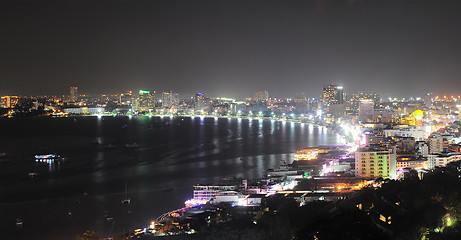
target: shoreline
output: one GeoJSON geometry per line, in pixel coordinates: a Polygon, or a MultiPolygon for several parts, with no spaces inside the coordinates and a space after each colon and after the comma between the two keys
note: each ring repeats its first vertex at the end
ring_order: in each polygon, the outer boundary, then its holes
{"type": "Polygon", "coordinates": [[[56,116],[50,116],[53,117],[64,117],[68,118],[75,117],[96,117],[100,118],[105,117],[126,117],[130,118],[137,117],[158,117],[162,118],[169,117],[167,118],[182,117],[188,117],[192,119],[197,118],[208,118],[229,119],[248,120],[252,120],[265,121],[263,120],[271,121],[286,122],[302,124],[308,124],[313,125],[319,127],[325,127],[334,132],[344,137],[346,137],[336,130],[332,128],[327,126],[327,124],[324,124],[310,120],[305,118],[301,119],[287,119],[272,117],[260,117],[238,116],[226,116],[204,115],[178,114],[170,115],[164,114],[128,115],[122,115],[100,114],[95,114],[91,115],[78,115],[56,116]]]}

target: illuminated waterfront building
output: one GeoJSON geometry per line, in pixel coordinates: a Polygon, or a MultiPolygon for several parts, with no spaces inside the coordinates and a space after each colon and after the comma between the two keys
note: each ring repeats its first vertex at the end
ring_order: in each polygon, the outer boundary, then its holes
{"type": "Polygon", "coordinates": [[[321,104],[318,99],[312,98],[309,102],[309,107],[311,112],[315,112],[321,108],[321,104]]]}
{"type": "Polygon", "coordinates": [[[138,105],[139,109],[143,111],[145,110],[152,109],[155,107],[155,92],[153,91],[143,90],[139,90],[139,94],[138,105]]]}
{"type": "Polygon", "coordinates": [[[326,113],[332,116],[338,117],[342,117],[345,115],[346,111],[346,107],[344,103],[344,96],[342,83],[341,85],[329,84],[331,85],[327,85],[323,86],[323,108],[326,113]]]}
{"type": "Polygon", "coordinates": [[[88,115],[103,114],[104,112],[104,108],[100,107],[80,107],[78,108],[67,108],[63,109],[63,112],[71,114],[82,115],[88,115]]]}
{"type": "Polygon", "coordinates": [[[202,93],[197,93],[195,96],[194,101],[195,107],[195,111],[206,112],[208,112],[210,107],[208,101],[208,97],[207,99],[206,94],[202,93]]]}
{"type": "Polygon", "coordinates": [[[119,103],[122,105],[130,105],[134,102],[133,101],[132,91],[127,91],[124,93],[120,94],[119,103]]]}
{"type": "Polygon", "coordinates": [[[294,98],[293,100],[295,108],[296,113],[308,113],[310,109],[309,108],[309,104],[306,98],[298,96],[299,97],[294,98]]]}
{"type": "Polygon", "coordinates": [[[323,100],[324,104],[329,105],[339,104],[343,104],[344,103],[343,92],[343,87],[341,83],[341,85],[337,85],[332,84],[328,85],[323,86],[323,100]]]}
{"type": "Polygon", "coordinates": [[[268,92],[266,91],[255,91],[254,94],[253,100],[256,101],[268,101],[269,97],[268,92]]]}
{"type": "Polygon", "coordinates": [[[233,191],[235,190],[235,186],[231,185],[195,185],[193,190],[194,196],[194,200],[198,201],[215,199],[218,194],[219,193],[225,191],[233,191]]]}
{"type": "Polygon", "coordinates": [[[70,96],[69,101],[72,102],[77,102],[78,100],[78,88],[75,86],[71,87],[70,88],[70,96]]]}
{"type": "Polygon", "coordinates": [[[163,92],[162,95],[162,107],[166,108],[170,108],[174,105],[176,105],[179,101],[178,94],[171,91],[167,92],[163,92]]]}
{"type": "Polygon", "coordinates": [[[396,154],[394,148],[389,148],[383,145],[371,145],[366,147],[360,147],[355,153],[355,176],[368,179],[372,179],[381,177],[385,179],[388,178],[394,179],[396,175],[396,154]]]}
{"type": "Polygon", "coordinates": [[[303,149],[302,151],[296,151],[298,152],[294,154],[294,159],[298,161],[299,160],[310,160],[317,159],[318,153],[318,149],[316,148],[311,148],[307,149],[303,149]]]}
{"type": "Polygon", "coordinates": [[[17,105],[19,101],[19,97],[17,96],[2,96],[1,99],[1,103],[3,108],[13,108],[17,105]]]}

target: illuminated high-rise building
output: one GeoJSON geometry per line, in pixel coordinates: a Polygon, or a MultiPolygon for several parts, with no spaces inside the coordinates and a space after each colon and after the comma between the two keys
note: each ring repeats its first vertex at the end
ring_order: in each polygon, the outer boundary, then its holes
{"type": "Polygon", "coordinates": [[[457,117],[458,121],[461,121],[461,105],[457,105],[458,111],[458,116],[457,117]]]}
{"type": "Polygon", "coordinates": [[[1,99],[1,103],[3,108],[13,108],[17,105],[19,101],[19,97],[17,96],[2,96],[1,99]]]}
{"type": "Polygon", "coordinates": [[[171,91],[167,92],[163,92],[162,95],[162,107],[166,108],[170,108],[171,107],[179,102],[178,94],[171,91]]]}
{"type": "Polygon", "coordinates": [[[256,101],[267,101],[269,98],[268,92],[266,91],[255,91],[254,94],[253,100],[256,101]]]}
{"type": "Polygon", "coordinates": [[[348,97],[346,105],[346,111],[348,115],[357,115],[359,108],[359,104],[360,100],[373,100],[374,108],[375,109],[379,109],[380,107],[381,99],[380,101],[380,96],[376,94],[371,94],[362,92],[358,92],[358,93],[353,94],[348,97]]]}
{"type": "Polygon", "coordinates": [[[317,112],[321,107],[321,102],[320,104],[319,99],[318,99],[313,98],[309,100],[309,107],[311,112],[317,112]]]}
{"type": "Polygon", "coordinates": [[[383,145],[371,145],[367,147],[362,147],[358,149],[355,153],[355,176],[367,179],[373,179],[381,177],[385,179],[390,178],[395,178],[396,174],[396,167],[397,163],[396,158],[396,153],[394,148],[389,148],[383,145]]]}
{"type": "Polygon", "coordinates": [[[211,109],[210,108],[208,101],[207,101],[208,99],[204,93],[197,93],[195,96],[194,100],[195,104],[195,111],[206,112],[207,112],[211,109]]]}
{"type": "Polygon", "coordinates": [[[138,101],[140,110],[144,110],[151,109],[155,107],[155,91],[141,90],[139,90],[139,99],[138,101]]]}
{"type": "Polygon", "coordinates": [[[443,138],[441,135],[437,134],[433,134],[428,138],[429,148],[429,154],[438,154],[443,152],[444,151],[444,147],[443,142],[444,144],[443,138]]]}
{"type": "Polygon", "coordinates": [[[77,102],[78,100],[78,88],[75,86],[71,87],[70,88],[70,96],[69,101],[72,102],[77,102]]]}
{"type": "Polygon", "coordinates": [[[119,103],[123,105],[130,105],[134,103],[133,94],[132,96],[132,91],[127,91],[124,93],[120,94],[119,103]]]}
{"type": "Polygon", "coordinates": [[[369,99],[364,99],[359,101],[359,106],[358,117],[359,121],[364,122],[373,122],[374,120],[374,105],[373,100],[369,99]]]}
{"type": "Polygon", "coordinates": [[[306,98],[301,97],[297,97],[293,99],[293,100],[295,104],[295,111],[298,113],[308,113],[310,109],[309,108],[309,104],[306,98]]]}
{"type": "Polygon", "coordinates": [[[341,84],[342,85],[329,84],[331,85],[327,85],[323,86],[323,103],[328,106],[328,105],[343,104],[344,102],[343,85],[341,84]]]}

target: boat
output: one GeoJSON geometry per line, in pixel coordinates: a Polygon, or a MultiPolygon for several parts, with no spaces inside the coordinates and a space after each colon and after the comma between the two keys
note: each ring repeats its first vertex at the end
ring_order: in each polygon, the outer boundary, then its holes
{"type": "Polygon", "coordinates": [[[125,182],[125,197],[122,201],[122,204],[130,204],[131,202],[130,198],[128,198],[127,193],[127,182],[125,182]]]}
{"type": "Polygon", "coordinates": [[[130,149],[134,149],[140,147],[136,144],[138,143],[132,143],[128,144],[128,143],[124,145],[125,148],[130,149]]]}
{"type": "Polygon", "coordinates": [[[41,155],[35,155],[35,159],[54,159],[60,156],[56,155],[57,154],[43,154],[41,155]]]}
{"type": "Polygon", "coordinates": [[[18,228],[22,227],[23,223],[22,219],[18,218],[16,220],[16,225],[18,228]]]}
{"type": "Polygon", "coordinates": [[[35,172],[31,172],[27,175],[29,175],[29,177],[33,178],[39,175],[39,174],[35,172]]]}
{"type": "Polygon", "coordinates": [[[52,163],[53,161],[62,159],[59,155],[53,154],[37,154],[39,155],[35,155],[35,162],[52,163]]]}

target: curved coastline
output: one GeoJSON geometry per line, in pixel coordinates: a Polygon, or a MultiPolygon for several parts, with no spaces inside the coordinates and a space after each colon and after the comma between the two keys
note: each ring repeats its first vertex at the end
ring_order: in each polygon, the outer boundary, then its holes
{"type": "Polygon", "coordinates": [[[236,119],[247,120],[255,120],[262,121],[266,120],[282,122],[286,122],[302,124],[308,124],[313,125],[319,127],[324,127],[334,132],[339,135],[344,139],[345,145],[354,144],[353,141],[348,141],[343,129],[338,130],[320,122],[315,122],[309,119],[304,118],[300,119],[292,119],[273,117],[261,117],[239,116],[229,116],[203,115],[181,114],[156,114],[134,115],[122,115],[100,114],[96,114],[92,115],[69,115],[65,117],[99,117],[97,118],[104,117],[126,117],[130,118],[135,117],[158,117],[163,118],[167,117],[171,118],[172,117],[188,117],[192,119],[197,117],[200,118],[236,119]]]}
{"type": "MultiPolygon", "coordinates": [[[[151,115],[138,115],[136,116],[161,117],[188,117],[193,118],[197,117],[202,118],[211,118],[234,119],[257,120],[262,120],[262,121],[266,120],[282,122],[286,122],[302,124],[309,124],[318,127],[324,127],[334,132],[339,135],[344,139],[345,143],[345,145],[353,143],[354,142],[348,142],[344,133],[326,125],[327,124],[322,124],[311,120],[305,121],[306,119],[299,120],[295,119],[283,119],[271,117],[253,117],[243,116],[245,117],[237,116],[225,116],[203,115],[199,115],[181,114],[169,115],[163,114],[165,115],[159,114],[153,114],[151,115]]],[[[344,129],[340,130],[344,131],[344,129]]]]}

